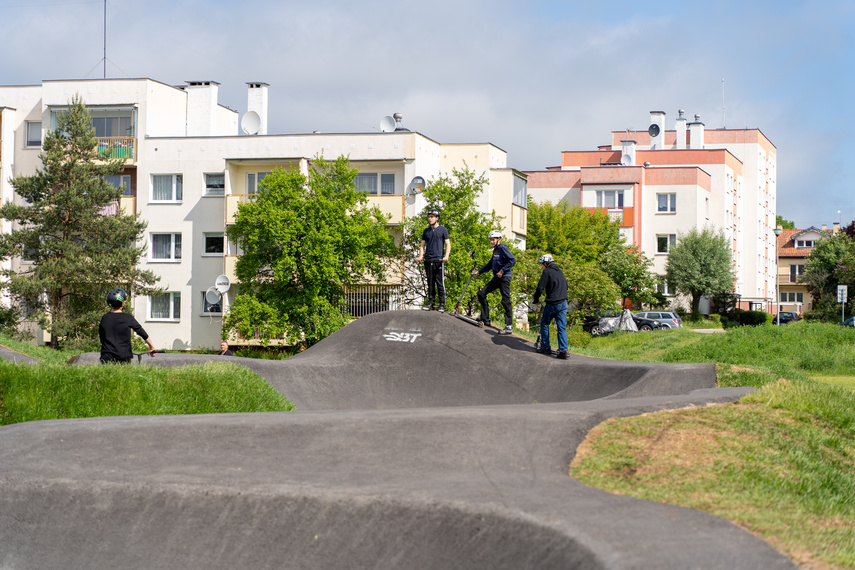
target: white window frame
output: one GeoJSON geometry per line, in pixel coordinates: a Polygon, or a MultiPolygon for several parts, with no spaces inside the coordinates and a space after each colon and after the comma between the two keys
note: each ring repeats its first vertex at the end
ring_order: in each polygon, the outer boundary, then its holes
{"type": "Polygon", "coordinates": [[[396,180],[395,173],[385,172],[359,172],[354,180],[354,184],[357,190],[363,191],[372,196],[384,196],[395,195],[396,191],[396,180]],[[386,190],[391,188],[391,192],[386,190]]]}
{"type": "Polygon", "coordinates": [[[624,200],[624,190],[596,190],[596,208],[623,208],[625,203],[624,200]],[[614,198],[614,204],[605,204],[607,198],[614,198]]]}
{"type": "Polygon", "coordinates": [[[224,307],[225,296],[221,296],[219,303],[212,305],[207,302],[206,295],[206,291],[201,291],[202,300],[201,311],[200,316],[216,316],[221,317],[224,313],[223,307],[224,307]],[[209,307],[215,307],[219,305],[220,311],[211,311],[209,307]]]}
{"type": "Polygon", "coordinates": [[[271,174],[271,172],[254,172],[246,174],[246,194],[254,194],[258,192],[258,185],[266,176],[271,174]]]}
{"type": "Polygon", "coordinates": [[[204,173],[205,185],[205,191],[204,196],[209,196],[216,197],[225,196],[225,173],[204,173]],[[217,179],[212,180],[213,177],[221,177],[223,181],[215,180],[217,179]]]}
{"type": "Polygon", "coordinates": [[[782,291],[780,294],[780,303],[785,303],[789,304],[798,303],[804,304],[804,296],[803,292],[786,291],[782,291]]]}
{"type": "Polygon", "coordinates": [[[676,214],[676,193],[657,193],[657,214],[676,214]],[[664,196],[664,205],[662,200],[664,196]]]}
{"type": "Polygon", "coordinates": [[[164,203],[171,204],[183,202],[183,174],[167,174],[151,174],[151,184],[150,203],[164,203]],[[168,199],[155,199],[155,178],[159,178],[161,177],[171,177],[171,197],[168,199]]]}
{"type": "Polygon", "coordinates": [[[180,263],[182,258],[183,240],[181,239],[182,233],[160,232],[151,232],[149,243],[149,262],[158,263],[180,263]],[[155,236],[162,236],[164,235],[171,236],[170,251],[171,255],[167,258],[159,257],[155,257],[155,236]]]}
{"type": "Polygon", "coordinates": [[[225,232],[204,232],[202,244],[203,245],[202,256],[205,257],[223,257],[225,254],[225,232]],[[221,241],[221,251],[217,253],[208,252],[208,237],[214,238],[219,237],[221,241]]]}
{"type": "Polygon", "coordinates": [[[657,291],[667,297],[672,297],[677,293],[669,287],[665,276],[659,276],[659,281],[657,285],[657,291]]]}
{"type": "Polygon", "coordinates": [[[24,148],[40,148],[42,145],[42,125],[41,121],[25,121],[24,144],[24,148]],[[35,145],[35,139],[31,139],[31,129],[38,129],[38,141],[35,145]]]}
{"type": "Polygon", "coordinates": [[[797,248],[813,248],[815,245],[815,240],[797,240],[796,245],[797,248]]]}
{"type": "Polygon", "coordinates": [[[669,253],[671,248],[676,244],[676,234],[656,234],[656,251],[658,255],[665,255],[669,253]],[[666,238],[666,250],[661,252],[660,248],[660,238],[666,238]]]}
{"type": "Polygon", "coordinates": [[[181,292],[165,292],[158,295],[152,295],[148,297],[147,321],[162,322],[180,322],[181,314],[181,292]],[[169,296],[169,317],[157,317],[153,316],[152,312],[154,308],[154,297],[169,296]]]}

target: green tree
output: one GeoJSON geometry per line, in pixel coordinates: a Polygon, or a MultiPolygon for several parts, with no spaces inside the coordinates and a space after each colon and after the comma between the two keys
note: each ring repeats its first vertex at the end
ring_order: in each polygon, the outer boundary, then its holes
{"type": "Polygon", "coordinates": [[[0,258],[7,259],[24,256],[34,263],[3,271],[5,290],[14,297],[26,300],[42,326],[51,332],[51,346],[57,348],[61,338],[67,343],[96,341],[99,318],[106,311],[105,294],[118,285],[135,294],[152,294],[157,279],[154,274],[136,268],[143,249],[137,245],[145,230],[145,223],[123,214],[117,204],[122,193],[102,178],[121,171],[123,159],[109,159],[109,148],[100,153],[83,100],[76,94],[65,112],[58,114],[56,128],[46,134],[41,155],[42,168],[33,175],[16,177],[10,182],[24,202],[20,204],[9,202],[0,207],[0,217],[13,223],[12,232],[0,236],[0,258]]]}
{"type": "Polygon", "coordinates": [[[227,235],[241,247],[243,252],[236,265],[236,274],[240,284],[238,295],[224,320],[223,334],[236,330],[247,336],[259,333],[264,343],[282,334],[288,342],[311,346],[346,324],[348,318],[344,287],[369,280],[382,281],[384,271],[395,255],[394,239],[384,226],[387,220],[377,207],[368,208],[367,195],[355,187],[356,171],[344,156],[332,161],[314,160],[308,178],[297,171],[277,170],[265,177],[253,201],[239,205],[234,224],[227,228],[227,235]]]}
{"type": "MultiPolygon", "coordinates": [[[[837,285],[847,285],[850,291],[855,291],[855,241],[844,233],[839,233],[826,239],[819,240],[806,260],[804,272],[799,281],[804,284],[813,297],[812,312],[826,319],[839,319],[840,307],[837,302],[836,291],[837,285]]],[[[851,313],[854,301],[850,293],[847,308],[847,312],[851,313]]]]}
{"type": "MultiPolygon", "coordinates": [[[[483,266],[492,254],[487,235],[492,230],[501,228],[501,218],[493,212],[487,214],[478,210],[476,201],[483,191],[487,179],[465,167],[461,170],[453,169],[450,177],[443,175],[427,184],[423,192],[426,203],[425,208],[415,216],[406,218],[403,223],[402,255],[405,262],[405,300],[411,303],[422,297],[426,291],[426,280],[422,264],[414,261],[418,254],[422,233],[427,225],[426,211],[435,207],[441,214],[439,223],[448,229],[451,245],[451,254],[445,267],[446,309],[452,309],[470,278],[471,270],[483,266]]],[[[477,308],[476,291],[483,283],[483,279],[477,276],[472,278],[461,305],[461,312],[473,314],[477,308]]],[[[516,255],[519,250],[512,249],[516,255]]]]}
{"type": "Polygon", "coordinates": [[[701,296],[710,295],[732,289],[733,285],[732,262],[730,245],[722,233],[706,228],[700,231],[696,227],[687,233],[679,236],[677,243],[670,249],[666,266],[666,280],[678,292],[691,297],[691,313],[699,313],[699,304],[701,296]]]}
{"type": "Polygon", "coordinates": [[[776,226],[780,226],[783,229],[795,229],[795,225],[794,222],[785,219],[780,215],[776,215],[776,226]]]}
{"type": "Polygon", "coordinates": [[[612,247],[623,243],[619,231],[619,223],[611,220],[608,215],[598,210],[591,212],[579,206],[570,206],[566,201],[553,204],[548,202],[538,203],[530,199],[528,204],[527,221],[527,248],[548,252],[554,256],[569,257],[577,265],[593,265],[598,263],[604,253],[612,247]]]}
{"type": "Polygon", "coordinates": [[[620,306],[624,306],[627,299],[634,305],[657,302],[656,291],[657,293],[658,276],[651,272],[653,262],[643,254],[637,245],[627,247],[623,245],[612,246],[603,256],[600,267],[615,283],[620,289],[622,302],[620,306]]]}

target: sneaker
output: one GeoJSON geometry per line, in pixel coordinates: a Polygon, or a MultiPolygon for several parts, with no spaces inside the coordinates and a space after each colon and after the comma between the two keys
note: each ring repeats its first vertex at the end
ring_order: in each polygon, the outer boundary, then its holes
{"type": "Polygon", "coordinates": [[[511,326],[506,326],[506,327],[498,332],[499,335],[508,335],[512,334],[513,330],[511,326]]]}
{"type": "Polygon", "coordinates": [[[551,347],[542,347],[536,350],[536,352],[540,354],[543,354],[551,356],[552,355],[552,351],[551,347]]]}
{"type": "Polygon", "coordinates": [[[558,359],[566,360],[569,356],[569,352],[565,350],[566,351],[560,351],[557,356],[558,359]]]}
{"type": "Polygon", "coordinates": [[[434,302],[433,298],[428,298],[428,299],[422,307],[422,311],[423,310],[429,311],[434,310],[434,302]]]}

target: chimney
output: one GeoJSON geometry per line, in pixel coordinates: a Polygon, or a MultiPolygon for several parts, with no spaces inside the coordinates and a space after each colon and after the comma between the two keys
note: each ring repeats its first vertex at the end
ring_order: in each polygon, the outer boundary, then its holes
{"type": "Polygon", "coordinates": [[[637,141],[633,140],[621,140],[622,146],[621,164],[625,166],[635,166],[636,150],[637,141]]]}
{"type": "Polygon", "coordinates": [[[685,111],[681,109],[678,112],[678,117],[676,121],[676,149],[683,150],[687,148],[687,140],[686,136],[687,130],[687,120],[684,116],[685,111]]]}
{"type": "Polygon", "coordinates": [[[835,235],[839,233],[840,231],[840,223],[835,221],[832,225],[832,234],[835,235]]]}
{"type": "Polygon", "coordinates": [[[248,84],[247,113],[254,112],[259,117],[260,121],[257,133],[263,135],[267,134],[268,95],[269,84],[258,82],[246,83],[248,84]]]}
{"type": "Polygon", "coordinates": [[[827,227],[826,224],[822,224],[821,226],[821,230],[823,231],[827,231],[827,227]]]}
{"type": "Polygon", "coordinates": [[[186,136],[208,136],[216,133],[216,113],[218,89],[219,83],[212,81],[188,81],[185,90],[187,94],[187,117],[186,136]]]}
{"type": "Polygon", "coordinates": [[[689,130],[689,149],[704,149],[704,124],[700,120],[700,115],[694,115],[695,120],[696,121],[688,124],[689,130]]]}
{"type": "Polygon", "coordinates": [[[665,123],[664,122],[666,113],[661,111],[650,111],[650,126],[648,130],[651,140],[649,150],[662,150],[663,148],[665,123]]]}

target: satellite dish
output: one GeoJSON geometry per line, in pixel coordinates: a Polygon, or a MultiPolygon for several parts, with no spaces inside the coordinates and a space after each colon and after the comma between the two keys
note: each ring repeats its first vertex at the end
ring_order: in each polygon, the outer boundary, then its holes
{"type": "Polygon", "coordinates": [[[621,165],[628,166],[632,165],[632,157],[628,154],[623,154],[621,158],[621,165]]]}
{"type": "Polygon", "coordinates": [[[227,275],[220,275],[215,282],[215,289],[220,293],[224,293],[228,291],[230,287],[230,281],[227,275]]]}
{"type": "Polygon", "coordinates": [[[210,305],[214,305],[220,302],[222,296],[220,292],[214,287],[210,287],[205,294],[205,298],[206,302],[210,305]]]}
{"type": "Polygon", "coordinates": [[[381,119],[380,126],[381,132],[394,132],[396,127],[396,123],[395,119],[391,116],[385,116],[381,119]]]}
{"type": "Polygon", "coordinates": [[[649,127],[648,132],[651,137],[655,137],[659,135],[660,133],[660,129],[659,125],[655,124],[651,124],[649,127]]]}
{"type": "Polygon", "coordinates": [[[241,127],[244,133],[248,135],[254,135],[259,132],[261,124],[260,116],[254,111],[248,111],[243,117],[241,121],[241,127]]]}

